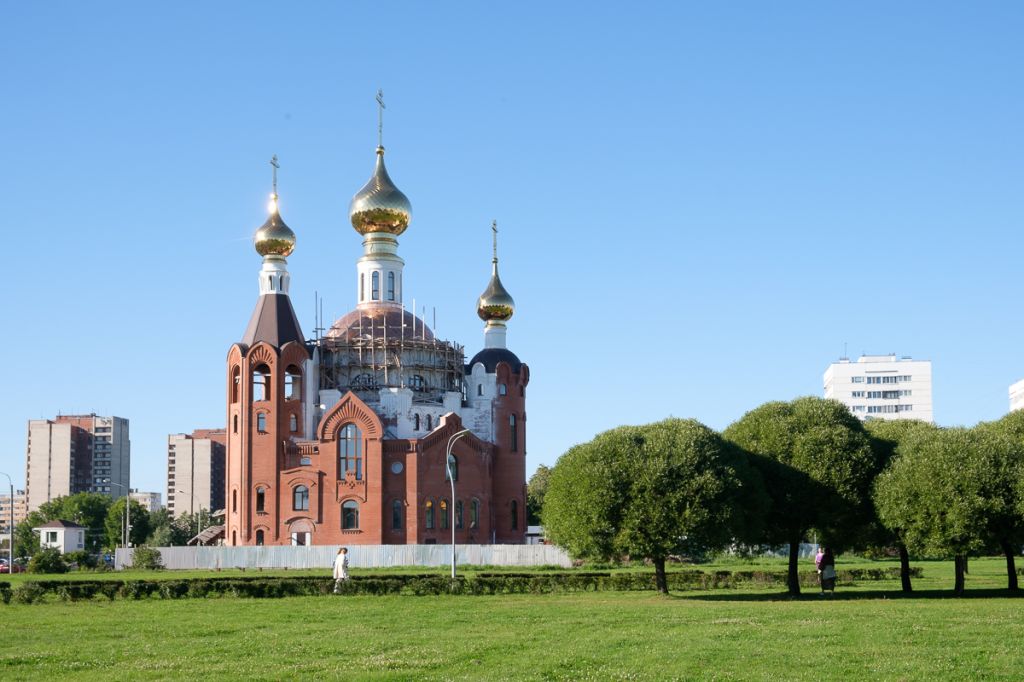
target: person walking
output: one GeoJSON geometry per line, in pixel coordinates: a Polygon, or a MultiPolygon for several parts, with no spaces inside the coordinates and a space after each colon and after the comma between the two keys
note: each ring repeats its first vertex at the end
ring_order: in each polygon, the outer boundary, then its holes
{"type": "Polygon", "coordinates": [[[348,565],[349,567],[348,552],[347,547],[343,547],[338,550],[334,564],[333,572],[333,576],[335,580],[335,587],[334,592],[339,593],[342,582],[349,580],[348,565]]]}
{"type": "Polygon", "coordinates": [[[827,547],[822,547],[819,551],[815,558],[815,563],[818,570],[819,580],[822,596],[828,589],[834,596],[837,575],[835,568],[835,560],[831,548],[827,547]]]}

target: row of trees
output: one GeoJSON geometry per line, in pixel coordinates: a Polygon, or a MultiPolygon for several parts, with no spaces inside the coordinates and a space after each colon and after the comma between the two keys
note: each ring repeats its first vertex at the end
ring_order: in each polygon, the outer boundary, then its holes
{"type": "Polygon", "coordinates": [[[1024,542],[1024,413],[1012,413],[998,421],[970,428],[940,428],[919,421],[859,421],[839,402],[809,397],[787,402],[769,402],[749,412],[720,434],[694,420],[672,419],[644,426],[625,426],[608,431],[566,452],[552,469],[532,478],[528,490],[528,510],[539,513],[549,538],[577,557],[608,559],[625,555],[648,558],[655,566],[658,588],[666,592],[665,561],[672,555],[697,555],[729,548],[789,545],[788,590],[799,595],[797,561],[799,544],[814,531],[821,542],[837,550],[895,548],[901,557],[903,590],[910,591],[909,555],[956,560],[955,592],[962,593],[967,555],[1000,550],[1007,558],[1008,588],[1017,589],[1014,556],[1024,542]]]}
{"type": "MultiPolygon", "coordinates": [[[[94,555],[122,544],[126,498],[112,500],[108,495],[97,493],[81,493],[53,499],[27,515],[26,520],[17,526],[15,534],[15,556],[31,557],[40,550],[40,536],[31,529],[55,520],[71,521],[85,527],[86,551],[94,555]]],[[[130,528],[128,541],[133,545],[174,546],[183,545],[197,533],[197,517],[187,513],[174,519],[165,508],[151,513],[135,501],[131,501],[128,510],[130,528]]]]}

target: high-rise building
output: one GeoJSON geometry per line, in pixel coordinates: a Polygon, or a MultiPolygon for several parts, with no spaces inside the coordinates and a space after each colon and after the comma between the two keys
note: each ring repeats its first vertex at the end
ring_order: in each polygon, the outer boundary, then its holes
{"type": "Polygon", "coordinates": [[[255,249],[264,258],[258,279],[260,295],[244,335],[228,351],[226,371],[228,417],[226,545],[426,544],[451,542],[454,527],[456,543],[525,543],[526,428],[525,395],[530,370],[506,345],[507,323],[516,309],[498,274],[496,225],[490,277],[484,293],[475,299],[477,315],[484,321],[483,348],[466,363],[463,346],[439,339],[404,301],[403,259],[398,255],[398,240],[411,223],[411,203],[392,181],[384,165],[384,147],[377,146],[374,174],[351,201],[348,217],[364,248],[354,273],[356,307],[310,341],[304,337],[288,294],[290,281],[286,259],[294,250],[297,238],[278,213],[275,173],[270,216],[255,234],[255,249]]]}
{"type": "Polygon", "coordinates": [[[144,508],[147,512],[152,513],[163,508],[161,492],[144,492],[133,489],[130,494],[130,499],[144,508]]]}
{"type": "Polygon", "coordinates": [[[10,530],[12,505],[13,503],[14,521],[15,526],[20,525],[25,519],[28,513],[25,490],[16,490],[12,501],[10,493],[0,494],[0,535],[4,535],[9,534],[10,530]]]}
{"type": "Polygon", "coordinates": [[[830,364],[824,374],[824,397],[844,403],[854,415],[863,420],[872,419],[911,419],[933,422],[931,361],[912,360],[906,356],[899,358],[894,355],[863,355],[854,362],[842,357],[838,362],[830,364]]]}
{"type": "Polygon", "coordinates": [[[1024,408],[1024,379],[1023,379],[1013,384],[1009,387],[1009,400],[1010,404],[1009,409],[1010,412],[1024,408]]]}
{"type": "Polygon", "coordinates": [[[224,429],[200,429],[188,434],[173,434],[168,436],[167,473],[167,509],[175,518],[184,513],[196,514],[202,511],[207,512],[224,509],[225,481],[225,455],[226,433],[224,429]]]}
{"type": "Polygon", "coordinates": [[[33,511],[54,498],[83,492],[101,492],[117,498],[129,493],[130,465],[129,420],[115,416],[107,417],[90,415],[61,415],[52,420],[29,420],[28,425],[28,440],[26,462],[26,491],[28,511],[33,511]]]}

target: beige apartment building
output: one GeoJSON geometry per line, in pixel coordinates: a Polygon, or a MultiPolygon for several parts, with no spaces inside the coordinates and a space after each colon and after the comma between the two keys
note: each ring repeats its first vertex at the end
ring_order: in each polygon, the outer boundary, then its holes
{"type": "Polygon", "coordinates": [[[224,429],[198,429],[189,434],[172,434],[168,436],[167,475],[167,508],[174,518],[184,513],[196,514],[202,511],[207,512],[224,509],[225,481],[225,450],[226,434],[224,429]]]}

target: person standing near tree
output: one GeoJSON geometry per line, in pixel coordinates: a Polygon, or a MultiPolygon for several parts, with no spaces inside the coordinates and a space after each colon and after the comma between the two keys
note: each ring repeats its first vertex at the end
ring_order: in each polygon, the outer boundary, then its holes
{"type": "Polygon", "coordinates": [[[819,551],[815,559],[815,563],[818,570],[821,593],[824,594],[826,590],[830,590],[834,595],[837,574],[835,568],[835,560],[831,549],[827,547],[822,547],[819,551]]]}
{"type": "Polygon", "coordinates": [[[349,552],[345,546],[339,549],[334,563],[333,576],[336,582],[334,591],[338,594],[342,582],[349,579],[348,567],[349,563],[347,553],[349,552]]]}

